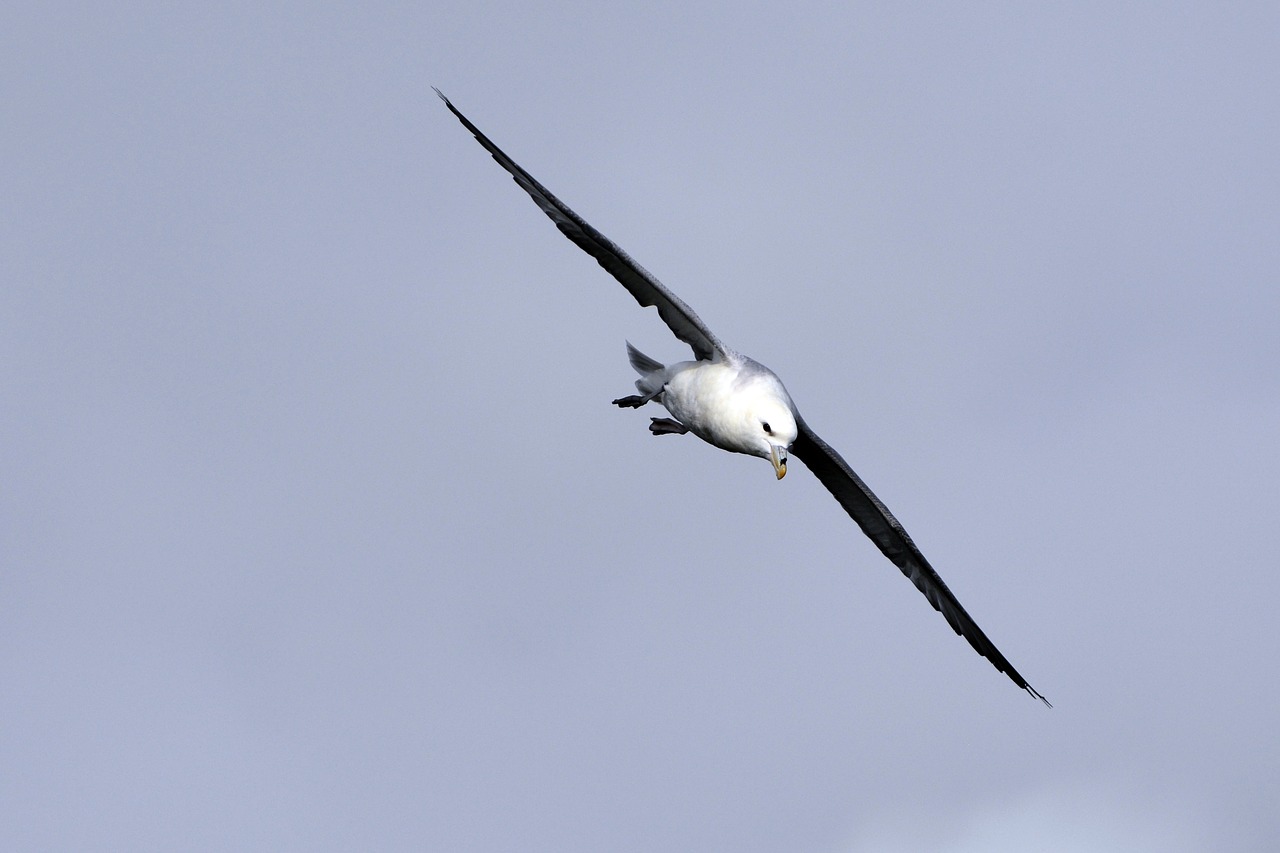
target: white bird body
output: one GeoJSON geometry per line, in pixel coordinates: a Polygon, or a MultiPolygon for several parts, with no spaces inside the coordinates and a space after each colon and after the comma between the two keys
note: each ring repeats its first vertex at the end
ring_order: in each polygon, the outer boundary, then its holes
{"type": "MultiPolygon", "coordinates": [[[[686,361],[652,370],[644,370],[648,363],[633,364],[642,375],[635,385],[642,393],[664,406],[673,418],[704,441],[728,451],[769,458],[779,455],[785,460],[786,450],[796,438],[797,430],[792,401],[784,386],[773,372],[753,360],[737,356],[705,361],[686,361]]],[[[785,472],[785,461],[779,473],[785,472]]]]}
{"type": "Polygon", "coordinates": [[[448,108],[569,239],[589,254],[627,289],[641,306],[653,306],[676,337],[692,347],[695,359],[666,366],[628,345],[629,361],[641,377],[635,384],[641,394],[612,401],[617,405],[634,409],[658,401],[675,419],[653,418],[649,429],[656,435],[692,433],[723,450],[768,458],[779,480],[786,474],[788,451],[804,463],[887,558],[891,560],[941,614],[956,633],[1021,688],[1048,704],[1025,680],[972,619],[895,518],[841,456],[805,423],[778,377],[766,367],[724,346],[689,306],[615,244],[569,208],[501,150],[437,91],[448,108]]]}

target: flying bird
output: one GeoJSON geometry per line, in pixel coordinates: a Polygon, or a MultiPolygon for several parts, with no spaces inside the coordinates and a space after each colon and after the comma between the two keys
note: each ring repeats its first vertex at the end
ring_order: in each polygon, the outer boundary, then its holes
{"type": "Polygon", "coordinates": [[[644,307],[653,306],[674,335],[692,348],[693,360],[664,365],[627,344],[630,364],[640,377],[635,383],[638,393],[612,401],[621,408],[637,408],[657,402],[671,417],[651,418],[649,429],[654,435],[693,434],[720,449],[768,459],[779,481],[786,475],[791,455],[803,462],[889,560],[898,567],[944,618],[973,648],[1022,689],[1049,706],[1048,701],[1028,683],[974,621],[920,551],[900,523],[839,454],[807,425],[779,378],[767,367],[723,344],[690,307],[608,238],[591,226],[501,150],[450,102],[439,89],[434,89],[451,112],[570,240],[590,255],[644,307]]]}

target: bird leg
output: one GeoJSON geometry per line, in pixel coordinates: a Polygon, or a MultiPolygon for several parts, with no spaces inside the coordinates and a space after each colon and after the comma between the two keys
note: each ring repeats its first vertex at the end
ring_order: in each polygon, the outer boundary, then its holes
{"type": "Polygon", "coordinates": [[[613,400],[612,404],[616,405],[623,408],[638,408],[646,404],[655,398],[657,394],[643,395],[645,396],[635,395],[629,396],[613,400]]]}
{"type": "Polygon", "coordinates": [[[683,435],[690,431],[688,427],[681,423],[673,419],[667,418],[651,418],[651,422],[649,429],[653,435],[661,435],[670,434],[683,435]]]}

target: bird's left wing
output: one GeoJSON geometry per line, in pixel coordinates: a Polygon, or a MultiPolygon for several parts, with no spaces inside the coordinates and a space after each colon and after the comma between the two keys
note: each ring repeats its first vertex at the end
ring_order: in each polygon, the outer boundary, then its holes
{"type": "Polygon", "coordinates": [[[690,307],[610,240],[585,221],[503,152],[453,105],[439,89],[434,89],[448,108],[492,156],[514,179],[567,237],[590,255],[623,285],[642,306],[656,306],[660,317],[678,338],[691,346],[697,360],[709,360],[718,357],[732,360],[737,356],[722,344],[690,307]]]}
{"type": "Polygon", "coordinates": [[[880,550],[906,575],[944,617],[956,633],[964,637],[974,649],[1021,688],[1048,705],[1048,701],[1027,682],[985,634],[959,602],[913,542],[903,527],[839,454],[809,428],[802,418],[798,418],[799,433],[789,452],[805,463],[880,550]]]}

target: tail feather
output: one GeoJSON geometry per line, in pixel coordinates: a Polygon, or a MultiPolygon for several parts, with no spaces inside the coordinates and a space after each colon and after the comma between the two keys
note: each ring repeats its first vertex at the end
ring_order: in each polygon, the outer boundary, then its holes
{"type": "Polygon", "coordinates": [[[663,370],[665,366],[661,363],[649,357],[638,350],[628,341],[626,345],[630,364],[642,377],[663,370]]]}

